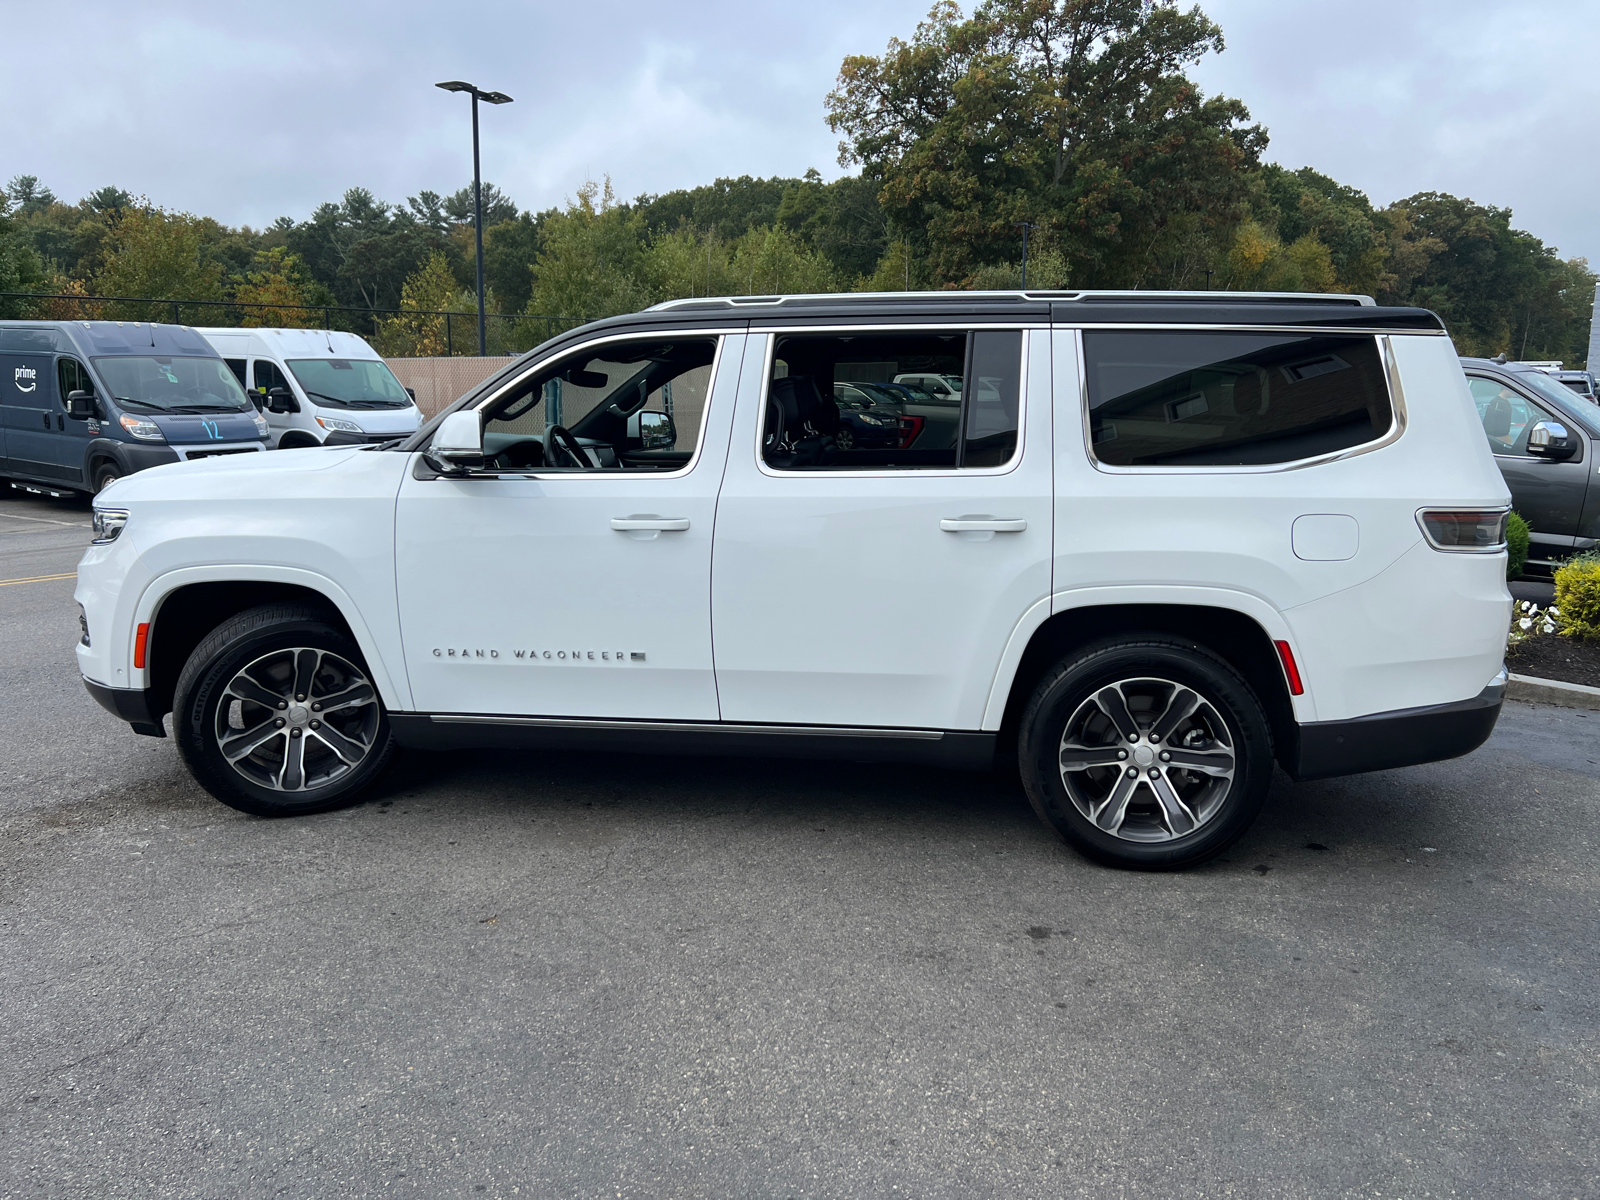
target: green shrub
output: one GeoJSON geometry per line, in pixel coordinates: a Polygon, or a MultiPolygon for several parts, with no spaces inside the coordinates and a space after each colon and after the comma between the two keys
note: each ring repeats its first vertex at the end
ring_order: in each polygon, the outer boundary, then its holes
{"type": "Polygon", "coordinates": [[[1514,580],[1520,577],[1529,554],[1530,544],[1530,527],[1527,521],[1515,512],[1511,512],[1508,518],[1506,533],[1508,556],[1507,579],[1514,580]]]}
{"type": "Polygon", "coordinates": [[[1569,561],[1557,570],[1555,576],[1555,595],[1562,635],[1587,641],[1600,642],[1600,560],[1587,558],[1582,561],[1569,561]]]}

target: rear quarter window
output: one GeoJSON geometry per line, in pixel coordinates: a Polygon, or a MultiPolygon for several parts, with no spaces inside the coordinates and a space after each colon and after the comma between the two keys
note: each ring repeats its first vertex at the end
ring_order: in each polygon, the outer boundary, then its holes
{"type": "Polygon", "coordinates": [[[1288,463],[1349,449],[1382,438],[1393,426],[1394,411],[1375,337],[1358,335],[1293,335],[1195,331],[1084,331],[1090,443],[1097,461],[1113,466],[1252,466],[1288,463]]]}

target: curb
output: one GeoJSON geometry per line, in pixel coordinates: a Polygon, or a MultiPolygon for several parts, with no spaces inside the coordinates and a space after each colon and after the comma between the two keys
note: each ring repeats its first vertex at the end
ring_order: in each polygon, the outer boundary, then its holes
{"type": "Polygon", "coordinates": [[[1507,698],[1556,706],[1600,711],[1600,688],[1513,674],[1509,674],[1506,693],[1507,698]]]}

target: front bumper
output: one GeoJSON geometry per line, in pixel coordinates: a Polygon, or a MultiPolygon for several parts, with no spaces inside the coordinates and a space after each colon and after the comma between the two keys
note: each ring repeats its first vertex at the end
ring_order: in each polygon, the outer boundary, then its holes
{"type": "Polygon", "coordinates": [[[356,434],[340,430],[330,431],[322,444],[331,446],[376,445],[408,438],[415,432],[415,428],[406,432],[356,434]]]}
{"type": "Polygon", "coordinates": [[[1294,752],[1283,765],[1294,780],[1305,781],[1408,766],[1462,756],[1478,748],[1490,736],[1497,722],[1505,695],[1506,675],[1504,671],[1475,698],[1454,703],[1393,711],[1344,720],[1301,724],[1298,728],[1298,739],[1294,752]]]}
{"type": "Polygon", "coordinates": [[[130,724],[134,732],[148,736],[166,737],[161,715],[155,713],[148,690],[113,688],[84,677],[84,683],[91,696],[107,711],[130,724]]]}

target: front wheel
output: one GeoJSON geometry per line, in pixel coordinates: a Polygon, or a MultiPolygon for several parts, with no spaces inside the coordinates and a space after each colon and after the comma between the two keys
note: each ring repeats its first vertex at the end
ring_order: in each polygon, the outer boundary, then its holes
{"type": "Polygon", "coordinates": [[[1223,851],[1246,831],[1259,813],[1270,785],[1273,760],[1270,731],[1260,703],[1247,682],[1223,660],[1196,644],[1154,636],[1098,642],[1063,660],[1038,686],[1021,719],[1019,763],[1026,793],[1041,818],[1079,852],[1109,865],[1145,869],[1173,869],[1195,865],[1223,851]]]}
{"type": "Polygon", "coordinates": [[[93,479],[94,493],[98,494],[118,481],[121,476],[120,469],[113,464],[104,464],[96,469],[93,479]]]}
{"type": "Polygon", "coordinates": [[[386,712],[355,643],[314,608],[280,603],[252,609],[231,618],[200,643],[181,672],[174,700],[174,730],[181,756],[198,781],[215,797],[234,808],[259,816],[289,816],[328,810],[356,802],[387,766],[395,747],[386,712]]]}

